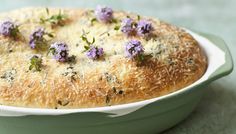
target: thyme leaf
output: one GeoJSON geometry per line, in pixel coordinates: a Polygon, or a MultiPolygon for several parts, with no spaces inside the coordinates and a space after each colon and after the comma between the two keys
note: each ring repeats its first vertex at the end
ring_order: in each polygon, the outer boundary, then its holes
{"type": "MultiPolygon", "coordinates": [[[[54,15],[51,16],[51,17],[44,19],[45,18],[40,18],[40,22],[43,23],[49,22],[50,24],[54,25],[58,25],[63,26],[64,25],[64,21],[68,18],[67,15],[61,13],[61,9],[58,14],[54,15]]],[[[46,8],[47,13],[49,14],[49,10],[46,8]]]]}
{"type": "Polygon", "coordinates": [[[119,24],[118,26],[117,24],[114,28],[114,30],[118,31],[120,28],[119,24]]]}
{"type": "Polygon", "coordinates": [[[35,54],[32,58],[31,56],[30,63],[29,70],[31,70],[35,69],[35,71],[41,71],[42,65],[42,58],[36,55],[35,54]]]}
{"type": "Polygon", "coordinates": [[[92,41],[89,41],[87,37],[87,34],[90,32],[85,33],[83,30],[83,34],[81,36],[82,41],[83,41],[87,44],[85,45],[84,46],[85,51],[82,52],[84,52],[90,49],[90,46],[94,44],[95,42],[95,38],[93,37],[92,41]]]}
{"type": "Polygon", "coordinates": [[[92,18],[90,21],[92,26],[94,23],[95,22],[98,20],[96,18],[92,18]]]}

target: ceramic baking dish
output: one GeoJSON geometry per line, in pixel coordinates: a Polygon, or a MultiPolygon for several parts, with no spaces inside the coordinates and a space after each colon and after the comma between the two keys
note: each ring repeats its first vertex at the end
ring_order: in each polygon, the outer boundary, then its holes
{"type": "Polygon", "coordinates": [[[233,62],[229,51],[224,41],[218,37],[213,35],[202,33],[197,33],[187,30],[199,43],[206,53],[208,60],[208,67],[206,72],[200,79],[189,86],[175,92],[159,97],[143,101],[127,104],[95,108],[69,109],[47,109],[25,108],[0,105],[0,133],[3,134],[152,134],[156,134],[173,126],[187,117],[193,110],[201,98],[205,91],[204,87],[211,82],[230,73],[233,69],[233,62]]]}

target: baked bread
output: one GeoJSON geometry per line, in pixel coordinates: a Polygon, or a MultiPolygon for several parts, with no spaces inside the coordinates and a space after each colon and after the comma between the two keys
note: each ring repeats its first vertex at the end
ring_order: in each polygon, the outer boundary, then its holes
{"type": "Polygon", "coordinates": [[[200,78],[205,72],[207,65],[207,58],[196,40],[184,30],[168,23],[153,18],[140,16],[136,14],[119,11],[112,11],[112,9],[105,7],[98,7],[95,11],[87,9],[28,8],[21,9],[3,13],[0,13],[1,28],[0,43],[0,104],[5,105],[25,107],[44,108],[76,108],[108,106],[128,103],[140,101],[168,94],[191,84],[200,78]],[[9,27],[3,27],[6,20],[15,24],[14,31],[9,33],[9,27]],[[44,35],[42,41],[36,33],[36,29],[44,35]],[[60,46],[60,43],[65,45],[60,46]]]}

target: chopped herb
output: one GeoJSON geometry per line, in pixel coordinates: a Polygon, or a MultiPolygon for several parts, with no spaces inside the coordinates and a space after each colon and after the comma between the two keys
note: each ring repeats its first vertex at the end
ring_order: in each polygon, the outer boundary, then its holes
{"type": "Polygon", "coordinates": [[[107,34],[107,36],[110,36],[110,34],[107,30],[106,32],[104,32],[98,36],[104,36],[102,35],[107,34]]]}
{"type": "Polygon", "coordinates": [[[112,87],[113,92],[116,93],[116,87],[112,87]]]}
{"type": "Polygon", "coordinates": [[[31,56],[30,63],[29,70],[35,69],[35,71],[41,71],[42,65],[42,58],[36,55],[35,54],[32,58],[31,56]]]}
{"type": "Polygon", "coordinates": [[[50,9],[46,8],[46,12],[49,16],[49,10],[50,9]]]}
{"type": "Polygon", "coordinates": [[[56,52],[56,49],[51,47],[51,48],[48,49],[47,56],[50,52],[53,56],[56,52]]]}
{"type": "Polygon", "coordinates": [[[53,38],[55,36],[51,33],[46,33],[49,37],[53,38]]]}
{"type": "Polygon", "coordinates": [[[118,23],[118,20],[114,18],[112,18],[111,22],[114,23],[118,23]]]}
{"type": "Polygon", "coordinates": [[[10,53],[14,51],[12,50],[11,48],[8,52],[10,53]]]}
{"type": "Polygon", "coordinates": [[[106,105],[110,105],[110,96],[108,95],[107,94],[105,99],[106,105]]]}
{"type": "Polygon", "coordinates": [[[19,26],[17,26],[12,30],[11,35],[14,39],[18,39],[16,38],[18,37],[20,33],[19,30],[19,26]]]}
{"type": "Polygon", "coordinates": [[[188,64],[193,64],[194,62],[193,58],[188,58],[187,61],[188,64]]]}
{"type": "Polygon", "coordinates": [[[95,10],[91,9],[87,12],[94,13],[94,11],[95,10]]]}
{"type": "Polygon", "coordinates": [[[140,60],[140,62],[144,61],[145,58],[143,54],[141,54],[137,56],[139,62],[140,60]]]}
{"type": "Polygon", "coordinates": [[[77,56],[73,55],[69,57],[68,58],[67,62],[70,63],[75,64],[76,62],[76,57],[77,56]]]}
{"type": "Polygon", "coordinates": [[[119,90],[118,94],[123,94],[124,91],[123,90],[119,90]]]}
{"type": "Polygon", "coordinates": [[[57,103],[62,106],[65,106],[69,104],[70,102],[66,100],[64,101],[58,100],[58,102],[57,103]]]}
{"type": "Polygon", "coordinates": [[[137,19],[138,21],[142,18],[141,17],[140,15],[137,15],[137,19]]]}
{"type": "Polygon", "coordinates": [[[90,47],[88,46],[84,46],[84,47],[86,51],[89,50],[90,47]]]}
{"type": "Polygon", "coordinates": [[[90,22],[91,22],[91,25],[95,24],[93,23],[97,21],[97,19],[96,18],[92,18],[90,22]]]}
{"type": "Polygon", "coordinates": [[[112,87],[113,93],[118,94],[123,94],[124,91],[122,90],[117,91],[116,87],[112,87]]]}
{"type": "Polygon", "coordinates": [[[120,28],[119,24],[118,26],[117,24],[114,28],[114,30],[118,31],[120,28]]]}

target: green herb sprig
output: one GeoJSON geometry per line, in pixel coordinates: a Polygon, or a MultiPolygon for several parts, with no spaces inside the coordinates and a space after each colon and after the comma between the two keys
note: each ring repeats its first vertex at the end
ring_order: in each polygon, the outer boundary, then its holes
{"type": "MultiPolygon", "coordinates": [[[[50,24],[55,25],[64,26],[64,24],[65,20],[69,17],[65,14],[62,14],[61,11],[61,9],[58,14],[54,15],[51,16],[51,17],[44,19],[46,18],[40,18],[40,22],[43,23],[49,22],[50,24]]],[[[47,9],[46,7],[46,11],[48,15],[50,14],[49,11],[48,7],[47,9]]]]}
{"type": "Polygon", "coordinates": [[[30,58],[30,63],[29,70],[33,70],[34,69],[36,71],[41,71],[42,65],[42,58],[36,55],[34,55],[34,56],[30,58]]]}
{"type": "Polygon", "coordinates": [[[95,38],[93,37],[92,41],[89,41],[87,37],[87,34],[89,34],[89,32],[86,33],[83,29],[83,34],[80,36],[82,40],[83,41],[87,44],[85,46],[84,44],[84,48],[85,50],[83,52],[87,51],[91,48],[89,47],[95,43],[95,38]]]}

